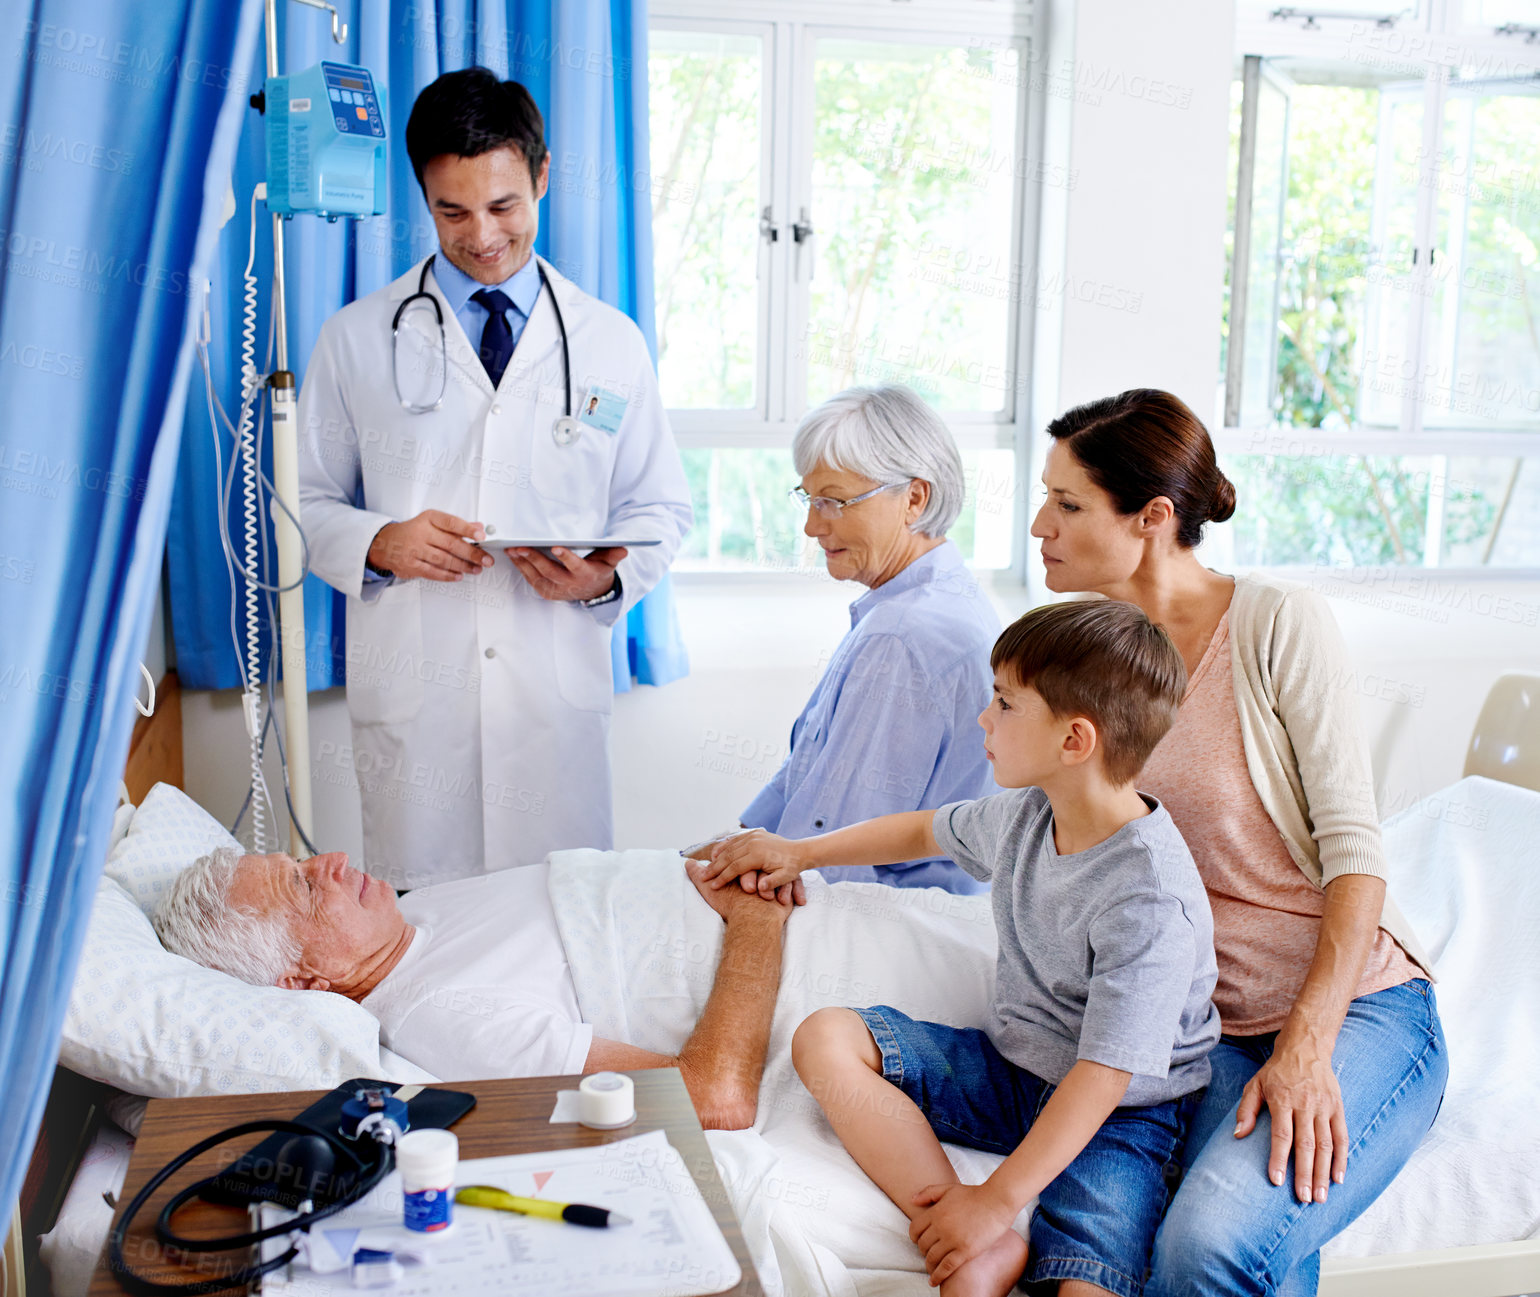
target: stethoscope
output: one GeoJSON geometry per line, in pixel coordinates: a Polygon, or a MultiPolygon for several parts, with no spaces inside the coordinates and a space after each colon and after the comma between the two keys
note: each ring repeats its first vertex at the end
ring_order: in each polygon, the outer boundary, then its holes
{"type": "MultiPolygon", "coordinates": [[[[437,297],[426,289],[426,278],[437,256],[431,254],[420,271],[418,290],[400,303],[392,320],[392,372],[396,395],[403,408],[415,415],[440,409],[447,381],[447,337],[442,308],[437,297]],[[437,397],[429,404],[414,403],[402,395],[399,379],[399,325],[408,308],[419,299],[425,299],[432,307],[439,335],[441,358],[439,369],[440,381],[437,397]]],[[[573,415],[569,341],[561,308],[544,268],[537,258],[536,267],[543,288],[548,295],[555,314],[561,342],[564,379],[564,413],[553,422],[552,436],[558,446],[568,446],[576,442],[583,427],[573,415]]]]}

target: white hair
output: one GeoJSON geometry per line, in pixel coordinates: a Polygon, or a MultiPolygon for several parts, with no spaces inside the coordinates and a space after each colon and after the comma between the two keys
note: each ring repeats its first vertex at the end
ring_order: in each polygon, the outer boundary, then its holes
{"type": "Polygon", "coordinates": [[[298,965],[301,947],[284,920],[275,915],[265,915],[230,905],[229,893],[242,858],[237,850],[220,846],[197,860],[176,878],[167,894],[160,900],[151,921],[163,945],[171,952],[254,985],[272,986],[298,965]]]}
{"type": "Polygon", "coordinates": [[[944,537],[961,512],[965,491],[963,467],[955,439],[938,415],[911,389],[898,383],[873,387],[852,387],[834,396],[806,415],[796,431],[792,447],[795,471],[804,477],[821,463],[840,471],[852,472],[885,486],[917,479],[926,481],[930,489],[927,505],[909,530],[931,537],[944,537]]]}

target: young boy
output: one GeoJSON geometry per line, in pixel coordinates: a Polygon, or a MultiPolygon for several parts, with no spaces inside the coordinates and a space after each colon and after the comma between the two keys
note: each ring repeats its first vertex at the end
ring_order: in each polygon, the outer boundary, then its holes
{"type": "Polygon", "coordinates": [[[796,842],[756,831],[719,844],[709,868],[717,886],[755,870],[764,895],[818,866],[890,863],[943,854],[991,885],[999,948],[995,1000],[987,1031],[916,1021],[890,1007],[820,1010],[801,1024],[792,1043],[795,1066],[852,1156],[907,1215],[931,1277],[944,1293],[1007,1293],[1024,1274],[1030,1292],[1138,1296],[1167,1194],[1164,1167],[1176,1158],[1192,1101],[1209,1080],[1208,1052],[1219,1035],[1211,915],[1203,886],[1181,836],[1160,803],[1135,791],[1134,778],[1175,717],[1187,678],[1171,640],[1132,604],[1102,600],[1036,608],[1008,627],[994,646],[995,696],[979,720],[1002,793],[929,811],[895,814],[796,842]],[[939,1139],[1007,1155],[985,1184],[961,1186],[939,1139]],[[1011,1223],[1034,1195],[1029,1250],[1011,1223]]]}

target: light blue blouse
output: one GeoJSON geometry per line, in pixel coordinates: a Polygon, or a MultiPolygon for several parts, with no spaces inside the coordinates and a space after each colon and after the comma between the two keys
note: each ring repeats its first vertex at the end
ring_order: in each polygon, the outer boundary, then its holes
{"type": "MultiPolygon", "coordinates": [[[[989,652],[1001,629],[997,615],[953,544],[947,540],[850,605],[852,625],[791,731],[791,754],[742,815],[742,824],[802,839],[881,815],[940,806],[997,792],[977,718],[993,697],[989,652]]],[[[934,886],[965,893],[987,890],[945,857],[890,866],[829,868],[821,871],[828,881],[875,881],[903,887],[934,886]]]]}

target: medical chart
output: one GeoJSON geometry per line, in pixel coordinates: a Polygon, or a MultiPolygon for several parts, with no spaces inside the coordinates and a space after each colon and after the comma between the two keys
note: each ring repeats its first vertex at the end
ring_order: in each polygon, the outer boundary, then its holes
{"type": "MultiPolygon", "coordinates": [[[[523,1294],[544,1297],[702,1297],[732,1288],[742,1278],[740,1269],[684,1161],[660,1130],[598,1147],[460,1161],[455,1183],[496,1185],[516,1195],[604,1207],[630,1218],[630,1225],[598,1229],[455,1203],[452,1225],[443,1234],[427,1236],[403,1228],[400,1174],[393,1172],[362,1201],[314,1227],[305,1257],[265,1278],[262,1291],[296,1297],[342,1292],[355,1293],[348,1262],[360,1248],[394,1251],[401,1266],[400,1280],[384,1291],[396,1297],[516,1297],[523,1294]]],[[[266,1244],[263,1255],[275,1255],[287,1248],[280,1238],[266,1244]]],[[[282,1219],[268,1210],[264,1209],[264,1225],[282,1219]]]]}

